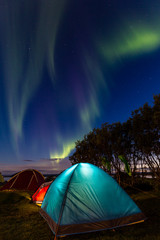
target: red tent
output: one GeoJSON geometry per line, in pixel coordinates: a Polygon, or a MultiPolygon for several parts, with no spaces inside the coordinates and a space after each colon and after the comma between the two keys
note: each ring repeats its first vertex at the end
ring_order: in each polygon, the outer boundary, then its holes
{"type": "Polygon", "coordinates": [[[48,189],[50,185],[53,181],[51,181],[49,182],[43,183],[33,195],[32,197],[33,203],[34,201],[37,205],[41,205],[48,189]]]}
{"type": "Polygon", "coordinates": [[[39,171],[32,169],[28,169],[20,172],[13,176],[1,189],[2,190],[8,190],[12,189],[21,190],[25,190],[36,191],[41,184],[44,183],[44,177],[39,171]]]}

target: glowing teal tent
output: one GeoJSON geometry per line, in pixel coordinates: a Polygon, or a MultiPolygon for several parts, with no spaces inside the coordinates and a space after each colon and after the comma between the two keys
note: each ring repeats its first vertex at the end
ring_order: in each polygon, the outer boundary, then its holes
{"type": "Polygon", "coordinates": [[[91,164],[85,163],[79,163],[69,168],[59,175],[55,181],[50,186],[46,194],[39,213],[45,218],[54,234],[56,240],[56,236],[68,235],[73,234],[96,231],[118,227],[131,224],[142,221],[144,221],[145,217],[141,211],[134,202],[127,194],[117,183],[114,179],[101,169],[91,164]]]}

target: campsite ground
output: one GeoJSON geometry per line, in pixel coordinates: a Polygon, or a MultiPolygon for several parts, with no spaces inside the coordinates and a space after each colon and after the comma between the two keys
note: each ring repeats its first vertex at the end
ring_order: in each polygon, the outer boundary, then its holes
{"type": "MultiPolygon", "coordinates": [[[[4,191],[0,193],[0,240],[53,240],[54,237],[50,229],[44,219],[40,216],[39,211],[40,208],[31,202],[31,193],[28,193],[20,191],[12,192],[14,191],[4,191]]],[[[141,209],[148,219],[145,222],[125,227],[114,229],[116,231],[110,230],[99,232],[77,235],[69,236],[62,239],[69,240],[78,240],[82,239],[95,240],[110,240],[108,239],[117,240],[160,240],[160,191],[156,191],[152,190],[146,192],[142,191],[133,191],[129,190],[128,193],[141,209]]]]}

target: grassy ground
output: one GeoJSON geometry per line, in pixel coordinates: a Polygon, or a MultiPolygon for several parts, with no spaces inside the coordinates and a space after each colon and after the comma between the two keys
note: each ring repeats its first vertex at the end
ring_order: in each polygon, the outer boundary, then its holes
{"type": "MultiPolygon", "coordinates": [[[[22,192],[18,191],[14,192],[10,191],[4,191],[0,193],[0,240],[53,240],[54,236],[51,231],[44,219],[40,216],[39,211],[40,208],[31,202],[31,193],[22,192]]],[[[130,191],[129,194],[132,198],[137,203],[140,208],[144,213],[148,219],[143,223],[136,224],[131,226],[114,229],[116,231],[110,230],[89,234],[85,234],[69,236],[62,239],[67,240],[78,240],[82,239],[95,240],[110,240],[108,239],[117,240],[160,240],[160,192],[148,191],[147,193],[141,192],[136,192],[130,191]]]]}

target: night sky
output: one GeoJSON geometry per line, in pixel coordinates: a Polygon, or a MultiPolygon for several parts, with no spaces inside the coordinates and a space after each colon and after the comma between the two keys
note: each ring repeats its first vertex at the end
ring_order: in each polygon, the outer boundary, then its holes
{"type": "Polygon", "coordinates": [[[152,104],[154,94],[160,94],[160,0],[44,0],[0,0],[0,7],[0,170],[29,166],[33,166],[42,169],[59,170],[70,165],[66,160],[52,161],[51,158],[64,158],[73,152],[75,141],[81,138],[95,127],[100,127],[102,123],[124,122],[131,116],[131,112],[145,103],[152,104]]]}

